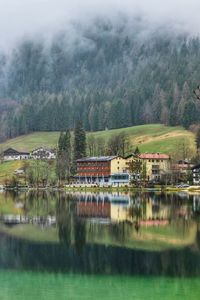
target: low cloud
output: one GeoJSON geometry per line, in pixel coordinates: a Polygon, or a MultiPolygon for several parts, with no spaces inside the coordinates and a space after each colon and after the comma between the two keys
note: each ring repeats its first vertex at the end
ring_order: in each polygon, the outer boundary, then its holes
{"type": "Polygon", "coordinates": [[[128,17],[138,16],[142,16],[145,21],[152,26],[159,27],[165,26],[177,30],[196,34],[200,34],[200,17],[199,19],[200,3],[198,0],[169,0],[167,1],[157,0],[81,0],[23,0],[0,0],[0,47],[8,47],[18,40],[26,36],[41,34],[45,36],[52,35],[60,29],[64,29],[68,23],[74,21],[87,22],[98,16],[102,16],[116,18],[119,13],[123,14],[128,17]]]}

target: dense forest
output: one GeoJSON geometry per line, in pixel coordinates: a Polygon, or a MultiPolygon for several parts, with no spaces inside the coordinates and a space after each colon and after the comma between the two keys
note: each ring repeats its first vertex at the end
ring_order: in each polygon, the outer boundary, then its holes
{"type": "Polygon", "coordinates": [[[0,50],[0,140],[35,131],[46,131],[72,129],[77,120],[82,120],[85,130],[92,131],[149,123],[160,123],[172,125],[182,125],[187,128],[191,125],[200,121],[200,103],[195,98],[192,91],[200,83],[200,38],[174,32],[170,32],[164,28],[156,31],[147,30],[143,21],[139,19],[128,21],[122,18],[115,22],[97,19],[88,25],[75,23],[50,39],[39,38],[25,39],[19,43],[8,53],[0,50]]]}

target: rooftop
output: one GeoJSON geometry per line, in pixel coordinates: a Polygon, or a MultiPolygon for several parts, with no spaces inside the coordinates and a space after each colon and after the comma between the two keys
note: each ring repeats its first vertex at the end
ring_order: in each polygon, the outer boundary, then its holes
{"type": "Polygon", "coordinates": [[[116,158],[118,156],[102,156],[98,157],[88,157],[82,158],[77,160],[77,162],[92,162],[96,161],[94,162],[100,161],[98,162],[103,161],[110,161],[116,158]]]}
{"type": "Polygon", "coordinates": [[[140,156],[138,157],[145,159],[169,159],[170,157],[170,156],[166,154],[156,153],[143,153],[138,155],[140,156]]]}
{"type": "Polygon", "coordinates": [[[5,155],[12,155],[10,154],[17,155],[29,155],[29,152],[25,151],[18,151],[12,148],[9,148],[3,151],[4,156],[5,155]]]}

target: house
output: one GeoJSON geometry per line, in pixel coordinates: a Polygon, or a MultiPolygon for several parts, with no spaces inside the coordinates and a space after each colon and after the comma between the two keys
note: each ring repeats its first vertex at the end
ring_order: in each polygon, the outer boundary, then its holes
{"type": "Polygon", "coordinates": [[[145,163],[146,169],[146,176],[148,180],[152,180],[159,181],[161,178],[161,176],[169,172],[170,170],[171,165],[171,161],[170,156],[166,154],[154,153],[141,153],[143,154],[139,154],[139,157],[142,161],[144,165],[145,163]]]}
{"type": "Polygon", "coordinates": [[[200,164],[196,165],[192,168],[193,178],[193,184],[196,185],[200,185],[200,164]]]}
{"type": "Polygon", "coordinates": [[[191,170],[194,165],[189,161],[187,160],[179,160],[179,161],[172,165],[172,168],[182,173],[186,173],[191,170]]]}
{"type": "Polygon", "coordinates": [[[126,167],[126,160],[121,157],[115,156],[102,156],[100,157],[90,157],[82,158],[77,160],[77,174],[76,178],[78,183],[89,184],[107,185],[111,185],[112,181],[117,184],[121,182],[122,181],[127,180],[127,175],[123,177],[123,173],[125,173],[126,167]]]}
{"type": "Polygon", "coordinates": [[[177,178],[178,181],[187,181],[188,179],[188,177],[191,173],[191,171],[194,165],[189,161],[187,160],[179,160],[179,161],[173,164],[172,165],[171,169],[173,176],[177,178]]]}
{"type": "Polygon", "coordinates": [[[56,157],[56,151],[53,149],[41,147],[39,148],[38,148],[32,151],[31,156],[34,159],[55,159],[56,157]]]}
{"type": "Polygon", "coordinates": [[[21,152],[16,150],[12,148],[7,148],[9,149],[4,150],[2,154],[3,154],[3,158],[5,161],[16,160],[22,160],[29,159],[30,157],[30,153],[28,152],[21,152]]]}
{"type": "Polygon", "coordinates": [[[130,166],[132,163],[135,164],[134,168],[136,169],[135,172],[134,176],[138,179],[141,177],[142,173],[145,178],[149,181],[160,181],[160,180],[162,176],[170,171],[171,161],[170,156],[166,154],[154,153],[140,153],[142,154],[135,155],[131,155],[126,158],[126,167],[130,169],[130,166]]]}

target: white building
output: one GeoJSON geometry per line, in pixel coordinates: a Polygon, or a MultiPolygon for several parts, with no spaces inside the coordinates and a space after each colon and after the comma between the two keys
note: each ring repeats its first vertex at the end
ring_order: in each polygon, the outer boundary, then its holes
{"type": "Polygon", "coordinates": [[[30,157],[30,153],[28,152],[21,152],[16,150],[12,148],[9,148],[4,151],[3,151],[2,155],[3,153],[3,158],[5,161],[18,160],[22,160],[29,159],[30,157]]]}
{"type": "Polygon", "coordinates": [[[56,159],[56,151],[53,149],[46,148],[42,147],[41,147],[39,148],[38,148],[32,151],[31,156],[31,158],[36,159],[56,159]]]}

